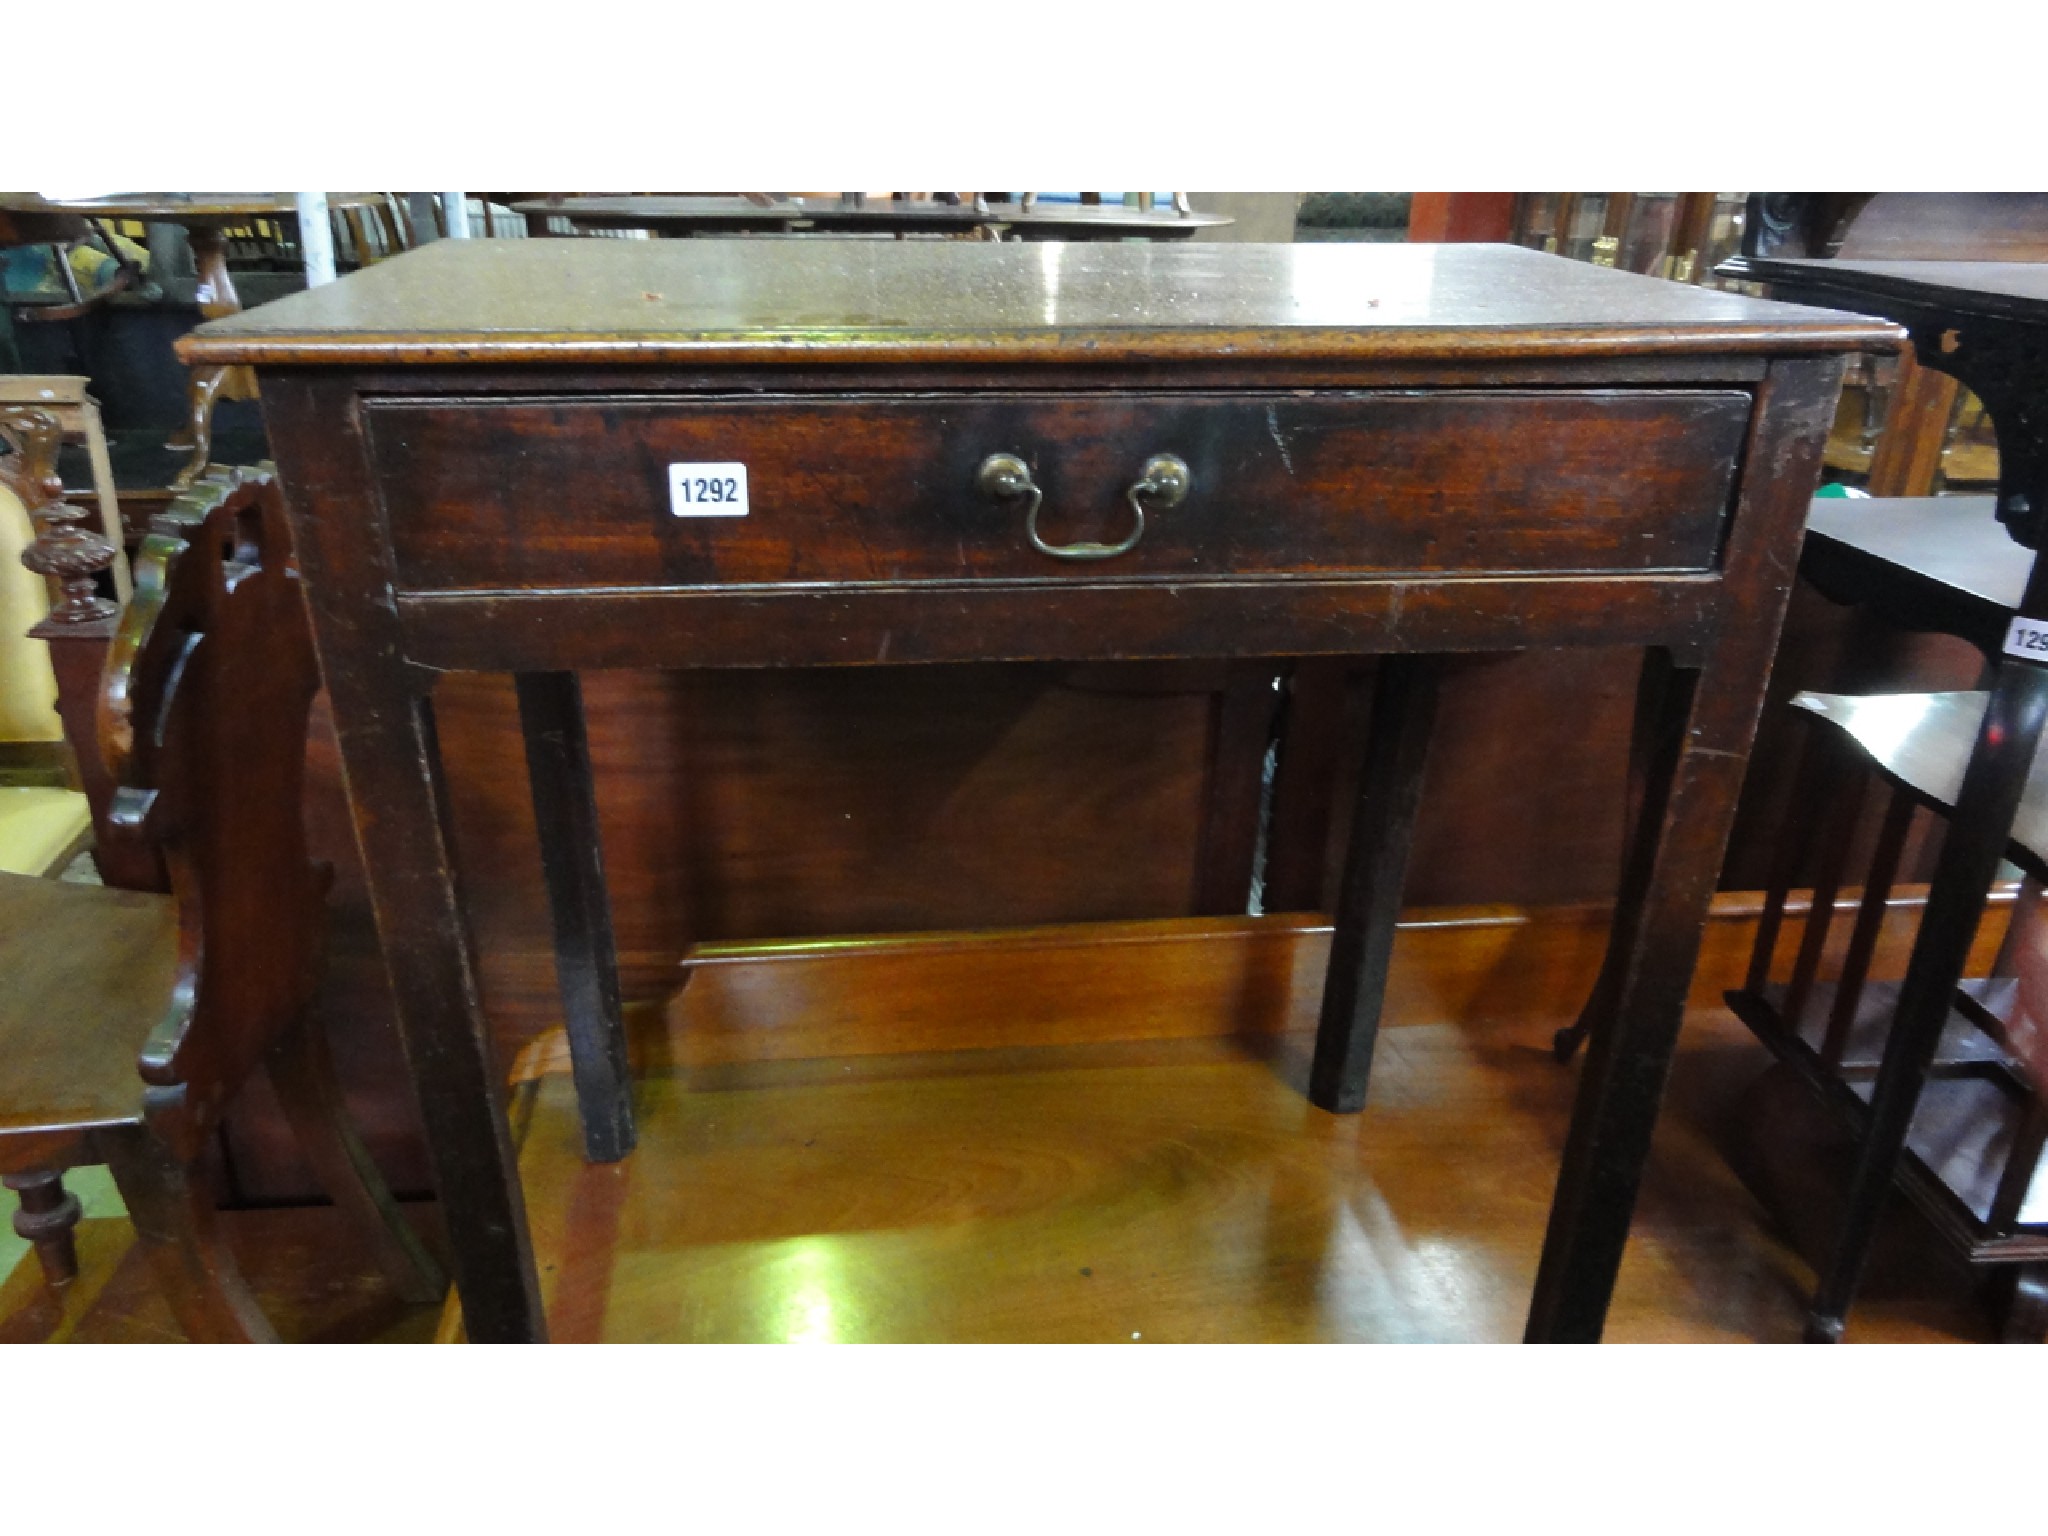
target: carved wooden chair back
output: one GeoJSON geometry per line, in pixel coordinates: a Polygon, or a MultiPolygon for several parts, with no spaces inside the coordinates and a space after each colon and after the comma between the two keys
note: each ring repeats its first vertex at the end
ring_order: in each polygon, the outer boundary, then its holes
{"type": "Polygon", "coordinates": [[[222,1235],[197,1164],[231,1099],[260,1065],[321,1183],[372,1242],[378,1264],[400,1294],[420,1303],[437,1298],[443,1282],[349,1123],[322,1032],[309,1007],[318,976],[329,869],[311,861],[301,815],[309,718],[319,676],[278,488],[268,470],[212,470],[153,521],[135,564],[134,594],[108,650],[97,706],[97,755],[114,782],[108,834],[162,859],[172,898],[12,877],[0,882],[0,943],[11,943],[9,986],[0,1003],[0,1180],[21,1196],[15,1229],[33,1242],[51,1287],[76,1277],[78,1203],[62,1190],[62,1172],[84,1163],[107,1162],[167,1299],[193,1339],[275,1338],[222,1235]]]}
{"type": "Polygon", "coordinates": [[[317,985],[326,893],[332,870],[310,860],[301,809],[309,712],[320,680],[278,490],[267,471],[218,471],[156,519],[134,566],[135,592],[110,650],[100,703],[100,751],[117,784],[111,821],[119,834],[143,838],[160,850],[179,905],[179,978],[172,1010],[144,1049],[139,1067],[147,1084],[183,1092],[175,1117],[157,1129],[187,1148],[207,1132],[283,1029],[303,1014],[317,985]]]}

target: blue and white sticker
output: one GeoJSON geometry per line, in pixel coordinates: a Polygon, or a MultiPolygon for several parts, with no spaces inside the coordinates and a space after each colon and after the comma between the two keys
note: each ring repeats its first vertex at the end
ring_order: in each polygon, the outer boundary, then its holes
{"type": "Polygon", "coordinates": [[[678,517],[746,517],[749,512],[747,467],[742,463],[678,463],[668,466],[672,513],[678,517]]]}
{"type": "Polygon", "coordinates": [[[2032,661],[2048,663],[2048,622],[2015,616],[2011,621],[2003,647],[2005,654],[2032,661]]]}

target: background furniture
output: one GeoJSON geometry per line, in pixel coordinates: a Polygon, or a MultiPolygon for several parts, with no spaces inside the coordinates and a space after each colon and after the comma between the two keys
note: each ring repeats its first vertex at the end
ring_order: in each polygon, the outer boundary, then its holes
{"type": "MultiPolygon", "coordinates": [[[[213,318],[241,311],[228,260],[232,232],[252,226],[273,225],[290,244],[297,245],[297,206],[293,195],[198,193],[130,194],[53,203],[30,194],[0,194],[0,214],[21,218],[67,214],[75,217],[175,224],[186,231],[198,276],[197,299],[202,316],[213,318]]],[[[217,398],[254,399],[253,380],[225,370],[199,370],[190,376],[188,420],[169,446],[190,450],[190,459],[172,482],[179,489],[192,484],[207,465],[211,454],[213,409],[217,398]]],[[[386,193],[329,193],[329,210],[361,232],[358,249],[370,247],[366,215],[381,222],[395,243],[403,226],[386,193]]]]}
{"type": "Polygon", "coordinates": [[[1740,234],[1742,201],[1739,195],[1708,193],[1566,193],[1519,193],[1515,199],[1512,237],[1518,244],[1607,266],[1687,282],[1706,280],[1720,257],[1733,252],[1740,234]]]}
{"type": "Polygon", "coordinates": [[[195,1341],[274,1338],[214,1229],[210,1200],[192,1174],[225,1107],[249,1075],[263,1064],[336,1200],[361,1218],[393,1283],[426,1300],[438,1287],[438,1275],[341,1116],[324,1042],[305,1022],[317,976],[326,873],[308,860],[300,814],[307,711],[318,680],[281,507],[269,476],[219,478],[172,506],[143,548],[136,599],[126,611],[101,699],[100,736],[119,786],[117,832],[151,842],[170,869],[171,897],[11,877],[0,878],[0,934],[8,983],[0,1016],[0,1166],[23,1201],[16,1228],[33,1241],[52,1283],[76,1273],[69,1231],[79,1212],[62,1190],[61,1172],[83,1163],[107,1163],[181,1323],[195,1341]]]}
{"type": "Polygon", "coordinates": [[[99,512],[100,531],[115,549],[106,571],[116,600],[125,604],[131,592],[125,533],[106,435],[98,407],[88,390],[88,379],[72,376],[0,374],[0,411],[10,407],[34,409],[47,413],[57,424],[61,443],[79,443],[85,448],[90,469],[92,498],[99,512]]]}
{"type": "MultiPolygon", "coordinates": [[[[2033,1194],[2048,1126],[2048,1110],[2025,1080],[2003,1039],[2016,995],[2009,961],[1989,979],[1961,982],[1946,1013],[1895,1177],[1945,1238],[1975,1265],[2010,1266],[2002,1327],[2008,1342],[2041,1342],[2048,1331],[2048,1183],[2033,1194]]],[[[1789,986],[1768,985],[1769,948],[1760,942],[1752,984],[1729,1000],[1755,1033],[1830,1102],[1853,1132],[1868,1134],[1871,1088],[1894,1023],[1899,988],[1865,983],[1868,955],[1896,863],[1898,836],[1880,841],[1876,864],[1867,879],[1843,973],[1835,985],[1815,984],[1810,936],[1789,986]]],[[[1914,804],[1952,815],[1989,699],[1984,693],[1904,694],[1851,697],[1808,693],[1794,705],[1828,723],[1895,790],[1886,828],[1900,827],[1914,804]]],[[[2048,873],[2048,779],[2037,766],[2029,777],[2007,850],[2036,880],[2048,873]]],[[[1843,776],[1852,804],[1862,786],[1843,776]]],[[[1816,904],[1833,897],[1832,887],[1816,893],[1816,904]]]]}
{"type": "MultiPolygon", "coordinates": [[[[8,653],[11,714],[16,735],[34,740],[57,760],[41,763],[43,784],[7,792],[34,826],[39,854],[17,858],[10,866],[31,873],[54,872],[70,862],[91,829],[108,830],[112,791],[94,742],[94,714],[100,669],[118,605],[100,590],[100,576],[122,555],[119,540],[88,531],[90,515],[69,503],[55,466],[66,427],[54,410],[36,406],[0,405],[0,442],[10,451],[0,459],[0,488],[20,520],[10,531],[7,569],[19,616],[36,615],[36,623],[19,633],[8,653]]],[[[95,848],[95,860],[109,877],[156,889],[162,877],[154,859],[95,848]]]]}
{"type": "MultiPolygon", "coordinates": [[[[1839,1338],[1881,1204],[1896,1174],[1916,1107],[1933,1063],[1986,895],[2006,850],[2048,709],[2048,670],[2019,653],[2001,656],[1967,773],[1957,791],[1929,899],[1872,1096],[1843,1229],[1814,1301],[1809,1337],[1839,1338]]],[[[1894,316],[1908,325],[1920,363],[1958,375],[1983,399],[1999,435],[2000,486],[1994,514],[2021,545],[2038,548],[2048,494],[2048,265],[2019,263],[1798,261],[1748,257],[1734,270],[1796,293],[1850,302],[1894,316]]],[[[2036,558],[2016,610],[2016,620],[2048,619],[2048,572],[2036,558]]]]}
{"type": "Polygon", "coordinates": [[[775,242],[735,271],[717,246],[617,242],[446,243],[192,336],[189,362],[259,366],[309,576],[352,790],[370,879],[433,1140],[470,1331],[485,1339],[544,1333],[494,1062],[461,932],[426,681],[452,669],[509,670],[517,676],[585,1125],[625,1139],[620,1066],[610,919],[575,671],[630,666],[702,667],[1388,651],[1339,908],[1312,1092],[1332,1109],[1361,1102],[1435,696],[1430,651],[1551,643],[1655,647],[1660,753],[1616,939],[1630,957],[1615,1027],[1595,1040],[1529,1322],[1531,1338],[1597,1338],[1760,691],[1842,351],[1885,341],[1887,328],[1488,250],[1219,248],[1188,268],[1106,247],[1064,261],[1056,294],[1036,256],[1003,246],[775,242]],[[672,516],[665,474],[600,478],[592,432],[636,441],[636,463],[749,462],[756,517],[713,527],[672,516]],[[1562,546],[1544,496],[1500,499],[1490,466],[1512,441],[1519,486],[1553,488],[1576,509],[1562,546]],[[770,318],[778,292],[845,316],[797,341],[770,318]],[[1140,509],[1156,515],[1134,561],[1097,578],[1098,546],[1129,545],[1140,509]],[[1185,448],[1196,491],[1187,506],[1145,456],[1185,448]],[[358,413],[355,391],[403,365],[402,399],[358,413]],[[1083,563],[1049,563],[1020,536],[1044,497],[1047,542],[1083,563]],[[1475,351],[1492,392],[1414,392],[1416,380],[1462,381],[1475,351]],[[485,444],[517,444],[532,473],[504,483],[485,444]],[[1372,484],[1380,517],[1335,516],[1358,484],[1372,484]],[[933,402],[948,378],[1008,391],[933,402]],[[1205,387],[1196,403],[1159,391],[1161,377],[1205,387]],[[486,374],[507,393],[471,406],[486,374]],[[1281,512],[1243,520],[1263,492],[1281,512]],[[1531,442],[1555,461],[1528,476],[1531,442]],[[1774,471],[1735,483],[1737,461],[1774,471]],[[1434,519],[1456,503],[1458,537],[1434,519]]]}
{"type": "Polygon", "coordinates": [[[41,620],[48,608],[44,579],[26,569],[19,560],[36,536],[27,505],[44,501],[48,464],[31,465],[27,460],[49,458],[58,429],[53,418],[0,405],[0,444],[12,450],[0,455],[0,609],[12,621],[0,638],[0,764],[8,780],[0,786],[0,869],[33,875],[53,874],[66,867],[90,838],[92,823],[87,799],[75,789],[63,745],[63,725],[55,706],[57,690],[48,645],[16,626],[24,615],[41,620]]]}
{"type": "Polygon", "coordinates": [[[513,210],[524,217],[529,235],[548,236],[559,222],[576,229],[648,231],[678,237],[709,234],[774,233],[941,235],[1032,240],[1187,239],[1202,229],[1229,226],[1230,218],[1181,206],[1154,208],[1148,194],[1142,206],[1038,203],[1030,193],[1019,201],[947,198],[871,200],[862,194],[844,194],[836,200],[754,194],[746,196],[559,196],[514,202],[513,210]]]}

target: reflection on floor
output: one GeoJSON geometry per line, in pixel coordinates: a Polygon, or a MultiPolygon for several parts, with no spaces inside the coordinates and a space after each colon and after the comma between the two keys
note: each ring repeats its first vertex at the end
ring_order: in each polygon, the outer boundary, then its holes
{"type": "MultiPolygon", "coordinates": [[[[391,1296],[351,1231],[330,1207],[233,1212],[226,1219],[237,1256],[281,1337],[291,1342],[424,1342],[432,1337],[435,1309],[409,1308],[391,1296]]],[[[60,1293],[44,1288],[34,1257],[22,1257],[0,1281],[0,1344],[33,1342],[126,1343],[182,1342],[184,1336],[155,1287],[126,1218],[88,1215],[78,1228],[80,1277],[60,1293]]],[[[431,1207],[416,1211],[423,1233],[439,1236],[431,1207]]]]}
{"type": "MultiPolygon", "coordinates": [[[[1366,1115],[1330,1118],[1302,1101],[1308,1043],[1195,1040],[683,1069],[647,1083],[639,1100],[644,1141],[631,1161],[602,1168],[581,1163],[566,1078],[538,1085],[523,1159],[553,1336],[561,1340],[906,1341],[1512,1341],[1520,1336],[1574,1078],[1547,1057],[1548,1030],[1421,1025],[1388,1032],[1366,1115]]],[[[1730,1159],[1798,1169],[1811,1187],[1780,1193],[1828,1210],[1832,1138],[1732,1019],[1694,1020],[1616,1295],[1608,1336],[1618,1340],[1794,1340],[1812,1267],[1732,1169],[1730,1159]]],[[[1854,1339],[1989,1339],[1966,1277],[1946,1267],[1913,1214],[1903,1211],[1850,1330],[1854,1339]]]]}
{"type": "MultiPolygon", "coordinates": [[[[763,961],[709,956],[668,1016],[639,1022],[641,1149],[608,1168],[581,1162],[568,1081],[544,1048],[530,1054],[514,1111],[553,1335],[561,1339],[1510,1340],[1519,1336],[1577,1074],[1549,1056],[1557,998],[1583,996],[1599,926],[1560,937],[1524,927],[1404,930],[1370,1105],[1362,1116],[1322,1116],[1300,1094],[1324,935],[1284,919],[1238,925],[1225,943],[1166,924],[1135,934],[1111,960],[1043,933],[993,958],[960,941],[918,954],[889,943],[763,961]],[[987,1049],[943,1049],[946,1021],[987,1049]],[[1141,1038],[1103,1038],[1113,1022],[1141,1038]]],[[[1730,1014],[1695,994],[1612,1311],[1608,1337],[1621,1340],[1792,1340],[1846,1176],[1840,1137],[1730,1014]]],[[[435,1314],[396,1307],[333,1211],[235,1212],[228,1221],[239,1254],[285,1338],[412,1340],[433,1334],[435,1314]]],[[[32,1258],[0,1280],[0,1339],[176,1339],[123,1222],[93,1217],[81,1229],[81,1277],[61,1299],[44,1293],[32,1258]]],[[[1994,1332],[1970,1274],[1951,1262],[1915,1212],[1894,1210],[1848,1336],[1868,1340],[1989,1340],[1994,1332]]],[[[1746,935],[1733,931],[1716,945],[1739,957],[1746,935]]]]}

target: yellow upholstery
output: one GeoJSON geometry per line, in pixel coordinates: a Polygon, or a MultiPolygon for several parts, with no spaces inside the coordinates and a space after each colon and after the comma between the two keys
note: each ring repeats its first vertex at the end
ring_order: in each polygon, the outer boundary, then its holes
{"type": "MultiPolygon", "coordinates": [[[[27,630],[48,612],[47,590],[43,579],[20,565],[20,553],[32,539],[31,519],[11,489],[0,485],[0,741],[62,741],[62,725],[55,708],[56,686],[47,643],[29,638],[27,630]]],[[[0,786],[0,871],[33,876],[53,875],[61,871],[88,841],[92,824],[85,795],[60,787],[0,786]]]]}
{"type": "Polygon", "coordinates": [[[26,632],[49,611],[45,580],[21,565],[20,555],[33,539],[31,519],[11,489],[0,485],[0,741],[50,741],[64,738],[55,705],[57,694],[47,643],[29,638],[26,632]]]}

